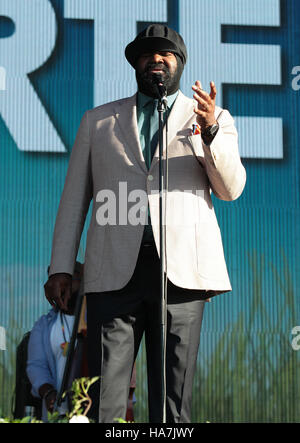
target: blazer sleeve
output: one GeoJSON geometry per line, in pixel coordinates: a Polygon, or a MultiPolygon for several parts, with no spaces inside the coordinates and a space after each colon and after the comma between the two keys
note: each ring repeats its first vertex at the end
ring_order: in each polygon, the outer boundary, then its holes
{"type": "Polygon", "coordinates": [[[68,169],[56,219],[53,238],[50,270],[49,275],[57,273],[66,273],[73,274],[76,258],[85,221],[93,193],[90,153],[89,111],[87,111],[82,118],[71,153],[68,169]]]}
{"type": "Polygon", "coordinates": [[[246,172],[244,167],[241,162],[238,147],[238,135],[234,124],[234,120],[227,110],[222,110],[217,118],[220,127],[211,145],[207,147],[203,142],[204,160],[204,164],[209,180],[211,188],[216,196],[223,200],[231,201],[237,199],[243,191],[246,181],[246,172]]]}

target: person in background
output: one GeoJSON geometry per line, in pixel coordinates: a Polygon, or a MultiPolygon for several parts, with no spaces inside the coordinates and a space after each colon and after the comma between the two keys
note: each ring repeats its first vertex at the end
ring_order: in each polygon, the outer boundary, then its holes
{"type": "MultiPolygon", "coordinates": [[[[32,396],[39,397],[43,400],[43,412],[42,417],[43,421],[47,421],[47,412],[53,412],[55,407],[57,395],[60,389],[63,377],[66,359],[68,344],[70,340],[73,328],[75,318],[74,313],[75,306],[80,287],[83,270],[83,264],[76,262],[75,268],[72,280],[72,295],[69,300],[67,309],[52,308],[47,314],[40,317],[35,324],[30,334],[28,346],[27,374],[32,385],[32,396]]],[[[66,398],[57,410],[62,415],[68,411],[68,402],[66,398]]]]}

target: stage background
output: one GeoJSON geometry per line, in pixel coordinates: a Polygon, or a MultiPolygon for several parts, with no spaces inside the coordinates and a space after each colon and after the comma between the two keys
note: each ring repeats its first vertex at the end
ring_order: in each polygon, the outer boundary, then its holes
{"type": "MultiPolygon", "coordinates": [[[[300,422],[299,341],[300,328],[299,307],[299,192],[300,2],[296,0],[151,0],[0,0],[0,262],[0,325],[6,329],[7,350],[0,352],[0,414],[10,414],[13,402],[16,347],[23,335],[49,307],[44,297],[43,287],[50,258],[53,227],[73,142],[81,117],[86,110],[102,103],[133,94],[135,90],[135,74],[124,58],[124,46],[149,22],[165,22],[179,30],[187,44],[189,56],[181,87],[185,94],[192,96],[191,85],[199,78],[207,91],[211,78],[218,86],[217,104],[229,109],[236,120],[240,135],[240,148],[248,179],[242,198],[232,203],[214,201],[223,239],[226,258],[233,288],[231,293],[219,296],[206,306],[193,397],[193,422],[300,422]]],[[[147,390],[144,347],[137,360],[136,421],[147,421],[147,390]]],[[[83,262],[86,227],[77,259],[83,262]]]]}

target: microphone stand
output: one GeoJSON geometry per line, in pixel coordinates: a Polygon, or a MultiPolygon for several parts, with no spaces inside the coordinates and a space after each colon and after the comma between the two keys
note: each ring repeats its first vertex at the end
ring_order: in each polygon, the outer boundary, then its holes
{"type": "Polygon", "coordinates": [[[161,326],[160,337],[161,365],[161,402],[160,406],[162,421],[162,423],[166,423],[166,343],[167,321],[167,286],[166,263],[166,222],[165,217],[166,213],[165,200],[166,195],[165,193],[166,189],[165,170],[164,165],[165,161],[163,157],[164,148],[163,143],[164,112],[167,110],[167,103],[166,90],[161,81],[157,81],[157,87],[159,94],[158,106],[157,107],[159,122],[158,140],[159,144],[159,212],[160,254],[160,322],[161,326]]]}
{"type": "Polygon", "coordinates": [[[77,339],[78,329],[83,300],[83,294],[80,290],[77,296],[74,314],[75,318],[71,336],[70,341],[67,352],[65,368],[64,367],[63,377],[60,390],[57,397],[57,406],[60,407],[62,403],[64,393],[66,393],[68,389],[68,383],[74,356],[76,339],[77,339]]]}

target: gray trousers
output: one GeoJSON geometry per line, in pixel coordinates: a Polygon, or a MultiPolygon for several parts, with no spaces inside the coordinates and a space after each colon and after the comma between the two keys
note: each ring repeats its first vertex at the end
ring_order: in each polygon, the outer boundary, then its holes
{"type": "MultiPolygon", "coordinates": [[[[92,398],[91,418],[100,423],[113,423],[116,418],[125,418],[132,370],[144,332],[147,360],[149,423],[162,423],[160,403],[161,393],[160,307],[159,260],[154,246],[142,246],[140,252],[134,274],[128,284],[120,290],[108,292],[87,294],[88,354],[89,376],[100,376],[100,381],[90,388],[90,394],[92,398]]],[[[187,423],[191,421],[191,405],[192,387],[198,352],[202,319],[205,302],[203,291],[193,291],[180,288],[168,281],[167,302],[166,388],[166,410],[168,423],[187,423]]]]}

